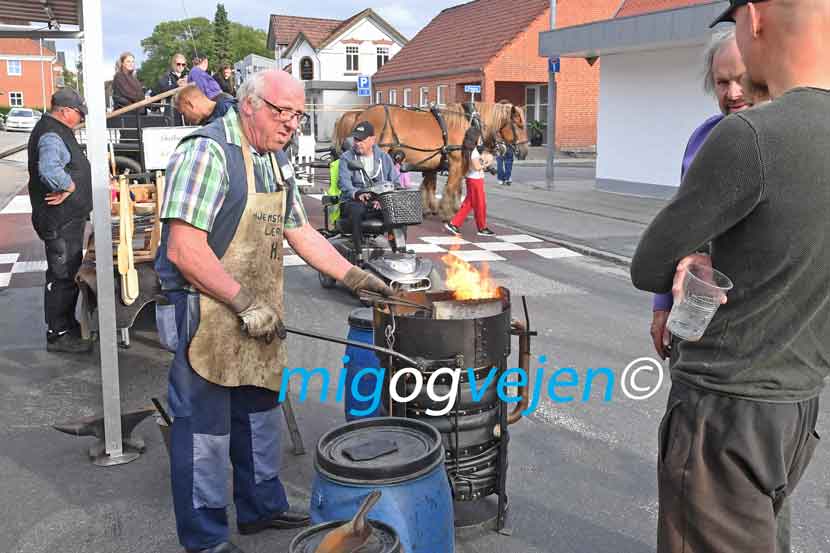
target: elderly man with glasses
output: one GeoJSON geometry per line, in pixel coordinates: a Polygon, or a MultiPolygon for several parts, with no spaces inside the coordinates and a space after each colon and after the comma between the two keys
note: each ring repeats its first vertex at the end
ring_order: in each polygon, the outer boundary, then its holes
{"type": "Polygon", "coordinates": [[[79,291],[74,279],[81,263],[85,223],[92,208],[90,166],[84,152],[77,141],[73,129],[83,121],[87,112],[87,107],[78,92],[70,88],[63,88],[51,97],[51,109],[34,127],[28,142],[29,193],[32,206],[32,223],[46,250],[47,266],[44,297],[45,317],[47,325],[47,351],[54,352],[79,353],[91,351],[91,343],[81,338],[78,323],[75,318],[75,309],[79,291]]]}
{"type": "Polygon", "coordinates": [[[188,552],[221,553],[241,551],[230,542],[227,518],[227,474],[232,467],[237,526],[241,534],[250,534],[273,528],[297,528],[310,522],[307,514],[291,510],[279,476],[280,420],[278,401],[282,370],[287,361],[282,320],[283,290],[282,238],[315,269],[339,280],[353,291],[368,290],[388,295],[393,293],[381,280],[350,264],[308,223],[290,163],[283,149],[306,116],[303,84],[281,70],[254,74],[238,89],[238,105],[221,118],[191,134],[179,144],[167,167],[167,186],[161,216],[166,222],[155,266],[169,306],[159,317],[174,320],[177,334],[165,340],[175,353],[169,377],[169,403],[174,416],[170,454],[174,505],[180,542],[188,552]]]}

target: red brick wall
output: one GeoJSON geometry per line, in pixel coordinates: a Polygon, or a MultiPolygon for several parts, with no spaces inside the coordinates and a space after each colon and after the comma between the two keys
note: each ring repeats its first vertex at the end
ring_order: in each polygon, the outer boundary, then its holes
{"type": "MultiPolygon", "coordinates": [[[[550,15],[547,9],[486,65],[483,83],[480,75],[474,74],[377,84],[375,90],[383,90],[383,102],[389,102],[388,90],[397,89],[397,102],[403,104],[403,88],[412,88],[412,105],[418,105],[420,86],[430,87],[430,101],[435,101],[435,85],[448,84],[448,102],[469,100],[469,95],[463,93],[463,84],[482,84],[482,101],[492,102],[505,99],[522,106],[525,101],[524,85],[547,84],[547,60],[537,54],[539,33],[549,30],[550,15]]],[[[584,59],[562,59],[561,72],[557,78],[558,87],[556,143],[558,148],[569,149],[589,148],[596,145],[599,86],[599,61],[590,67],[584,59]]],[[[557,5],[557,28],[611,18],[620,4],[620,0],[560,0],[557,5]]]]}
{"type": "Polygon", "coordinates": [[[54,91],[53,85],[54,79],[51,78],[52,66],[49,62],[30,61],[26,60],[22,61],[22,76],[9,76],[8,73],[6,60],[0,60],[0,107],[10,107],[10,92],[23,92],[24,107],[40,108],[49,107],[50,99],[54,91]],[[41,84],[43,80],[46,100],[46,106],[44,106],[41,84]],[[43,79],[41,77],[41,62],[43,67],[43,79]]]}
{"type": "MultiPolygon", "coordinates": [[[[564,58],[561,64],[561,71],[558,78],[556,145],[560,148],[567,149],[592,147],[596,145],[596,129],[599,89],[599,62],[590,67],[583,59],[564,58]]],[[[486,68],[485,101],[497,101],[503,97],[499,94],[509,94],[514,103],[524,104],[524,90],[508,88],[508,82],[528,84],[547,84],[547,60],[538,55],[538,33],[548,31],[550,23],[550,12],[546,10],[521,34],[495,57],[486,68]]],[[[557,3],[557,28],[611,18],[619,5],[619,0],[563,0],[557,3]]]]}

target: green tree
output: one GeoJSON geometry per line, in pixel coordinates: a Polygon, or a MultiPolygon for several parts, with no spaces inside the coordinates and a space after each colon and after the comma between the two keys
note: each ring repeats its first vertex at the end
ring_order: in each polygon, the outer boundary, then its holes
{"type": "MultiPolygon", "coordinates": [[[[72,88],[78,90],[78,80],[76,74],[64,66],[63,71],[64,86],[72,88]]],[[[82,95],[84,91],[80,91],[82,95]]]]}
{"type": "Polygon", "coordinates": [[[218,3],[216,9],[213,24],[213,28],[214,40],[212,56],[214,69],[218,69],[223,64],[231,62],[230,53],[231,40],[230,31],[230,23],[228,19],[228,14],[223,4],[218,3]]]}
{"type": "MultiPolygon", "coordinates": [[[[159,80],[169,69],[170,58],[176,53],[183,53],[189,61],[195,53],[208,54],[211,70],[217,69],[221,61],[213,51],[217,47],[214,23],[205,18],[192,18],[184,20],[169,21],[158,24],[150,36],[140,42],[146,56],[138,73],[139,80],[148,88],[155,88],[159,80]]],[[[266,57],[273,58],[273,53],[267,47],[266,35],[265,31],[233,22],[228,22],[228,41],[226,62],[234,63],[253,53],[266,57]]],[[[217,16],[221,8],[227,20],[227,13],[220,3],[217,7],[217,16]]]]}
{"type": "Polygon", "coordinates": [[[156,25],[150,37],[145,38],[141,42],[145,55],[145,59],[138,72],[138,78],[146,87],[155,88],[160,78],[170,69],[169,63],[172,56],[177,53],[183,53],[188,61],[197,54],[210,56],[213,45],[213,24],[206,18],[199,17],[182,20],[162,22],[156,25]]]}

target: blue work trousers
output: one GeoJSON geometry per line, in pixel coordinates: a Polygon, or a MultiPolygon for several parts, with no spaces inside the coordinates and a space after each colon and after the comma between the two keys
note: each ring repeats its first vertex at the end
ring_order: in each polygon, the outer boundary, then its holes
{"type": "Polygon", "coordinates": [[[503,156],[497,156],[497,179],[500,181],[504,181],[511,180],[514,157],[512,148],[507,148],[507,153],[503,156]]]}
{"type": "Polygon", "coordinates": [[[286,494],[278,475],[281,425],[277,392],[251,385],[233,388],[216,385],[200,377],[189,364],[187,355],[188,345],[198,325],[199,307],[198,295],[181,292],[168,292],[168,298],[175,307],[178,341],[169,377],[169,401],[174,420],[172,428],[170,457],[172,488],[178,535],[181,543],[188,551],[212,547],[228,540],[229,530],[225,507],[229,504],[227,476],[231,466],[233,470],[233,498],[239,523],[248,524],[269,518],[288,509],[286,494]]]}

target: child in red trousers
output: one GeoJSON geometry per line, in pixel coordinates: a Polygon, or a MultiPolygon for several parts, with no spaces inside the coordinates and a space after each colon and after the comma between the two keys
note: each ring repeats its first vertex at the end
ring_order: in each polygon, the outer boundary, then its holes
{"type": "Polygon", "coordinates": [[[456,235],[460,234],[460,229],[470,211],[473,209],[477,228],[477,234],[481,236],[491,236],[496,234],[486,226],[486,196],[484,186],[484,170],[494,162],[493,156],[489,152],[485,152],[482,140],[481,131],[475,127],[471,127],[465,134],[462,146],[463,165],[467,194],[459,210],[450,222],[445,223],[445,228],[450,232],[456,235]]]}

